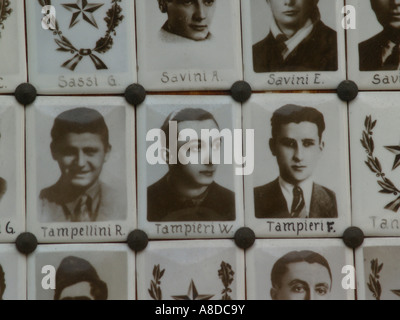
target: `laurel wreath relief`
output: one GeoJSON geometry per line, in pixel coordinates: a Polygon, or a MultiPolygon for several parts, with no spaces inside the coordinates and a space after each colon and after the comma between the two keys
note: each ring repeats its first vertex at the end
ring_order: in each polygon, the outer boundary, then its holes
{"type": "MultiPolygon", "coordinates": [[[[58,46],[57,51],[65,52],[69,52],[74,55],[73,57],[62,64],[62,66],[71,70],[74,71],[77,66],[84,57],[90,57],[97,70],[108,69],[108,68],[105,64],[95,53],[103,54],[109,51],[112,47],[114,42],[112,36],[117,34],[115,30],[125,17],[121,15],[122,9],[118,3],[123,0],[111,0],[111,8],[106,12],[106,16],[104,19],[107,25],[107,30],[104,36],[97,40],[94,48],[89,49],[87,48],[76,48],[68,38],[64,36],[56,19],[55,22],[55,29],[49,31],[52,31],[55,38],[55,41],[58,46]]],[[[38,0],[41,6],[51,5],[51,0],[38,0]]]]}
{"type": "MultiPolygon", "coordinates": [[[[9,17],[12,12],[12,9],[8,7],[10,6],[10,0],[0,0],[0,28],[3,29],[4,29],[4,21],[9,17]]],[[[0,38],[1,36],[1,31],[0,33],[0,38]]]]}
{"type": "Polygon", "coordinates": [[[373,130],[377,124],[377,120],[372,120],[371,114],[366,117],[364,124],[365,128],[363,132],[362,139],[360,140],[362,145],[366,151],[367,155],[367,160],[365,163],[371,171],[371,172],[375,173],[377,178],[378,178],[377,182],[382,189],[378,192],[385,194],[393,194],[394,196],[398,196],[396,199],[386,205],[384,208],[396,212],[400,209],[400,191],[394,184],[391,180],[387,178],[384,172],[383,172],[381,164],[378,158],[374,156],[374,151],[375,147],[373,137],[373,130]]]}

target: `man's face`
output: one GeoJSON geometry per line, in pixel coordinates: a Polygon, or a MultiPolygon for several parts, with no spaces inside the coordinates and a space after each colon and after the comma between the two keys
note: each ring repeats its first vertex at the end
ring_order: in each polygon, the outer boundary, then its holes
{"type": "Polygon", "coordinates": [[[316,167],[324,146],[318,135],[318,128],[316,124],[306,121],[304,122],[281,125],[276,138],[270,140],[270,145],[273,155],[276,156],[280,172],[280,176],[289,183],[296,185],[310,177],[316,167]]]}
{"type": "Polygon", "coordinates": [[[215,9],[215,0],[171,0],[167,2],[168,25],[172,33],[194,40],[203,40],[209,35],[209,27],[211,23],[215,9]]]}
{"type": "Polygon", "coordinates": [[[269,2],[272,13],[278,25],[282,29],[293,29],[297,30],[301,28],[306,22],[310,17],[310,12],[313,7],[317,4],[318,0],[266,0],[269,2]]]}
{"type": "Polygon", "coordinates": [[[331,281],[329,273],[325,267],[317,263],[298,262],[294,263],[291,263],[287,265],[288,270],[282,278],[280,287],[271,289],[271,295],[274,300],[325,300],[329,299],[331,288],[331,281]]]}
{"type": "Polygon", "coordinates": [[[400,29],[400,0],[371,0],[371,5],[377,16],[379,22],[385,27],[391,27],[395,29],[400,29]]]}
{"type": "Polygon", "coordinates": [[[62,291],[59,299],[62,300],[94,300],[94,298],[91,293],[91,287],[89,283],[85,281],[86,282],[80,282],[65,288],[62,291]]]}
{"type": "Polygon", "coordinates": [[[177,144],[178,152],[178,156],[177,165],[174,165],[174,172],[179,175],[182,180],[186,183],[194,187],[201,187],[210,185],[214,181],[215,173],[216,175],[217,164],[213,162],[212,156],[213,152],[219,153],[220,150],[221,140],[219,133],[212,135],[211,139],[201,140],[201,130],[218,130],[218,126],[213,120],[209,119],[210,120],[196,121],[183,121],[179,123],[177,127],[178,131],[178,140],[177,144]],[[185,139],[182,130],[186,129],[190,129],[198,135],[192,139],[183,141],[178,141],[185,139]],[[184,164],[179,160],[184,158],[196,160],[188,164],[184,164]]]}
{"type": "Polygon", "coordinates": [[[102,170],[103,165],[106,161],[109,154],[109,149],[106,150],[101,139],[100,135],[91,133],[67,133],[57,148],[57,152],[53,153],[53,158],[57,161],[61,171],[63,181],[77,188],[87,188],[96,182],[102,170]]]}

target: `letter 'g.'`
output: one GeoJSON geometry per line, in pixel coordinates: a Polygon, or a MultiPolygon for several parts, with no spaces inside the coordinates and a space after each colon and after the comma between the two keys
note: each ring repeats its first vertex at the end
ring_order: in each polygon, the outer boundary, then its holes
{"type": "Polygon", "coordinates": [[[56,10],[54,6],[50,5],[45,5],[47,6],[43,6],[42,9],[41,13],[45,15],[44,16],[42,19],[42,28],[46,30],[50,29],[52,30],[56,29],[56,10]]]}

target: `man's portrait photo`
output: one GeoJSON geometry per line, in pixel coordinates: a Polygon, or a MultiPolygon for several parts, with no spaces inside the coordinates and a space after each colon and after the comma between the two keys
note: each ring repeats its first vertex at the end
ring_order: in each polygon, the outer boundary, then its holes
{"type": "MultiPolygon", "coordinates": [[[[254,43],[252,48],[253,68],[255,73],[276,72],[328,71],[338,71],[338,57],[337,32],[328,26],[322,21],[319,6],[319,0],[264,0],[265,6],[268,6],[271,14],[271,18],[265,17],[263,21],[257,16],[257,25],[269,25],[269,32],[263,39],[254,43]]],[[[324,4],[332,5],[328,2],[322,2],[324,4]]],[[[333,6],[330,12],[337,7],[333,6]]],[[[253,10],[256,10],[253,3],[253,10]]]]}
{"type": "Polygon", "coordinates": [[[215,2],[219,0],[195,0],[191,1],[183,0],[158,0],[160,11],[167,14],[167,20],[163,25],[160,31],[160,36],[163,41],[180,41],[179,36],[194,41],[201,41],[209,39],[212,35],[210,31],[210,27],[212,22],[215,9],[215,2]]]}
{"type": "Polygon", "coordinates": [[[289,104],[281,107],[273,113],[271,120],[272,133],[269,142],[269,147],[272,154],[276,159],[279,169],[279,177],[268,183],[254,189],[255,218],[336,218],[338,215],[335,192],[313,181],[313,173],[318,163],[325,146],[323,135],[325,128],[325,123],[323,114],[315,108],[289,104]]]}
{"type": "Polygon", "coordinates": [[[101,113],[94,108],[82,107],[76,107],[64,111],[58,114],[53,121],[50,133],[51,142],[46,151],[50,153],[52,160],[56,163],[59,173],[54,183],[40,190],[38,209],[38,217],[41,222],[86,222],[124,220],[127,214],[126,185],[115,179],[110,184],[107,178],[103,179],[104,175],[103,171],[112,153],[119,153],[113,148],[120,149],[120,145],[112,146],[110,142],[110,131],[105,119],[101,113]]]}
{"type": "Polygon", "coordinates": [[[302,251],[293,251],[286,254],[277,260],[274,265],[271,272],[271,280],[272,288],[270,292],[272,300],[329,300],[332,287],[332,273],[328,261],[321,255],[315,252],[308,250],[302,251]]]}
{"type": "Polygon", "coordinates": [[[170,113],[161,127],[161,131],[166,135],[166,143],[163,147],[164,160],[168,165],[168,172],[159,180],[147,188],[147,221],[230,221],[235,220],[235,193],[217,183],[215,179],[219,164],[214,162],[213,153],[223,150],[223,138],[217,133],[207,140],[202,138],[202,130],[218,131],[222,129],[212,113],[201,108],[184,108],[170,113]],[[195,130],[197,136],[184,141],[178,137],[187,129],[195,130]],[[189,157],[194,157],[196,162],[182,163],[181,156],[187,152],[191,153],[189,157]],[[169,136],[171,124],[177,126],[177,136],[169,136]],[[171,148],[173,143],[177,146],[178,158],[173,161],[174,154],[171,148]],[[183,145],[190,146],[189,150],[184,149],[183,145]]]}
{"type": "Polygon", "coordinates": [[[358,47],[359,51],[359,67],[360,71],[398,70],[400,67],[400,5],[399,1],[395,0],[370,0],[370,5],[376,16],[377,20],[383,29],[372,37],[360,43],[358,47]]]}
{"type": "Polygon", "coordinates": [[[108,294],[108,288],[106,283],[100,279],[96,270],[87,260],[73,256],[68,256],[62,260],[56,271],[56,287],[54,295],[54,300],[107,300],[108,294]]]}

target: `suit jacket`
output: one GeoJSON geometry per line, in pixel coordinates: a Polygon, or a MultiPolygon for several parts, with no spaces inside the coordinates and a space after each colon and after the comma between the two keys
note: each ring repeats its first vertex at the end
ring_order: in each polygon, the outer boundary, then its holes
{"type": "Polygon", "coordinates": [[[4,195],[7,189],[7,184],[6,180],[0,177],[0,201],[1,199],[4,195]]]}
{"type": "MultiPolygon", "coordinates": [[[[254,194],[255,214],[256,218],[291,218],[286,201],[279,184],[279,178],[267,184],[254,189],[254,194]]],[[[334,192],[318,184],[314,183],[312,192],[309,216],[309,218],[336,218],[338,214],[337,210],[336,197],[334,192]]]]}
{"type": "Polygon", "coordinates": [[[235,193],[221,186],[214,182],[207,189],[207,194],[199,206],[191,204],[183,203],[179,200],[178,196],[168,182],[168,174],[147,189],[147,221],[230,221],[235,220],[235,193]]]}
{"type": "Polygon", "coordinates": [[[336,71],[338,68],[337,45],[337,33],[325,25],[322,21],[317,21],[314,26],[311,33],[293,50],[284,61],[278,47],[278,43],[270,31],[267,37],[253,46],[253,63],[254,71],[259,73],[264,72],[289,71],[336,71]]]}
{"type": "MultiPolygon", "coordinates": [[[[65,195],[66,191],[64,187],[63,189],[58,181],[55,185],[42,189],[39,196],[40,200],[40,210],[41,214],[40,219],[41,222],[67,222],[67,215],[65,207],[65,195]]],[[[100,191],[101,189],[100,201],[97,212],[97,217],[95,221],[104,221],[125,220],[127,211],[126,204],[127,203],[126,198],[119,192],[113,188],[102,182],[100,182],[100,191]]]]}
{"type": "Polygon", "coordinates": [[[383,31],[371,38],[359,44],[359,63],[360,71],[369,71],[392,70],[396,70],[398,66],[393,66],[393,68],[384,67],[382,64],[382,53],[384,48],[390,40],[386,31],[383,31]]]}

